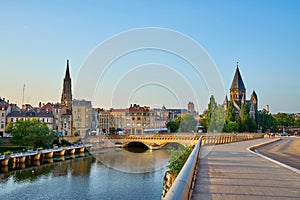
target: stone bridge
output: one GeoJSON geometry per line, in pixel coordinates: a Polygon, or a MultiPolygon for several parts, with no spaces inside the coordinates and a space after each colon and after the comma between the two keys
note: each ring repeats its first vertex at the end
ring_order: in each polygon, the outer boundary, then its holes
{"type": "MultiPolygon", "coordinates": [[[[140,135],[118,136],[92,136],[84,138],[83,141],[85,143],[93,143],[94,148],[113,147],[119,146],[120,147],[125,147],[129,146],[134,143],[142,143],[150,149],[154,150],[159,149],[170,143],[177,143],[187,147],[188,146],[194,146],[200,138],[200,134],[191,134],[184,133],[180,134],[158,135],[140,135]]],[[[202,135],[202,145],[210,145],[227,143],[246,140],[258,138],[262,137],[262,134],[216,134],[208,133],[210,134],[202,135]]]]}
{"type": "Polygon", "coordinates": [[[125,147],[129,146],[134,143],[139,143],[143,144],[148,147],[148,148],[153,150],[162,148],[164,146],[170,143],[176,143],[180,144],[184,146],[192,146],[196,144],[199,139],[200,136],[195,134],[173,134],[171,135],[140,135],[118,136],[97,136],[85,137],[82,141],[85,143],[92,143],[95,147],[97,150],[97,147],[114,147],[118,146],[121,147],[125,147]]]}

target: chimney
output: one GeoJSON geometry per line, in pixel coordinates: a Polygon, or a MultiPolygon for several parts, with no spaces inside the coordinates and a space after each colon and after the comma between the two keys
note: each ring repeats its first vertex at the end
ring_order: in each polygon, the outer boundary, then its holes
{"type": "Polygon", "coordinates": [[[40,101],[39,104],[39,108],[41,108],[42,103],[40,101]]]}

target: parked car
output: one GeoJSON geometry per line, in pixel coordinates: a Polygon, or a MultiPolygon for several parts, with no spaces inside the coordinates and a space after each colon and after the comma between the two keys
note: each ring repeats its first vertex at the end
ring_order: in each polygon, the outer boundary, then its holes
{"type": "Polygon", "coordinates": [[[278,134],[281,136],[289,136],[291,135],[286,132],[282,132],[278,134]]]}

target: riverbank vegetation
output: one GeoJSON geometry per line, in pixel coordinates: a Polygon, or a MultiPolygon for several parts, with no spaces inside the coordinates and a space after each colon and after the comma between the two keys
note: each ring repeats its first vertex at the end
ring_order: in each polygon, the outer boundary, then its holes
{"type": "Polygon", "coordinates": [[[184,165],[186,161],[191,153],[193,149],[193,147],[188,147],[180,146],[177,148],[169,148],[168,150],[170,154],[169,166],[169,170],[172,175],[176,177],[177,176],[184,165]]]}
{"type": "MultiPolygon", "coordinates": [[[[240,109],[238,114],[234,106],[234,102],[230,101],[227,102],[226,106],[223,104],[217,104],[213,95],[210,98],[209,104],[200,117],[199,123],[201,126],[203,132],[224,132],[228,133],[247,132],[278,132],[280,127],[300,126],[300,119],[296,119],[291,115],[284,113],[280,113],[273,115],[264,109],[256,111],[250,111],[250,107],[247,102],[241,104],[240,109]]],[[[170,121],[166,124],[168,129],[172,132],[189,132],[198,131],[196,126],[197,122],[192,115],[188,114],[184,114],[175,119],[170,121]]]]}
{"type": "Polygon", "coordinates": [[[57,134],[54,132],[49,130],[48,126],[46,124],[39,121],[35,119],[31,120],[21,120],[23,119],[19,120],[14,124],[10,122],[9,122],[5,130],[5,132],[9,133],[13,136],[10,140],[11,143],[16,145],[19,146],[31,146],[34,148],[42,147],[43,148],[47,148],[51,147],[52,142],[57,138],[57,134]]]}
{"type": "Polygon", "coordinates": [[[32,148],[31,146],[0,146],[0,154],[4,155],[13,153],[14,152],[21,152],[25,150],[25,151],[29,149],[33,149],[32,148]]]}

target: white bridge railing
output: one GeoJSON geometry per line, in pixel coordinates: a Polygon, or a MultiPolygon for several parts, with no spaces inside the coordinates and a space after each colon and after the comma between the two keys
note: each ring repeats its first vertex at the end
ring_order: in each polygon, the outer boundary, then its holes
{"type": "Polygon", "coordinates": [[[164,198],[166,200],[177,200],[189,199],[191,192],[193,184],[195,172],[196,172],[196,168],[201,147],[202,140],[201,136],[189,157],[174,182],[164,198]]]}

